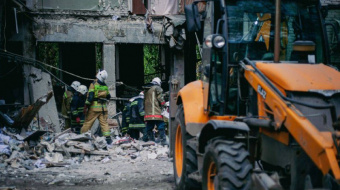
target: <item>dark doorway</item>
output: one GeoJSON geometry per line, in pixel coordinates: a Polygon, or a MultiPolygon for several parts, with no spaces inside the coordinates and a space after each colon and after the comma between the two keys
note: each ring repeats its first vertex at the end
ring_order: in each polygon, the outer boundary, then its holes
{"type": "Polygon", "coordinates": [[[122,92],[118,91],[117,94],[118,97],[130,97],[138,95],[138,89],[142,90],[141,89],[144,84],[144,70],[143,49],[143,45],[137,44],[118,44],[118,52],[119,54],[117,59],[118,63],[117,73],[118,71],[117,80],[132,88],[127,89],[126,87],[122,92]]]}
{"type": "MultiPolygon", "coordinates": [[[[130,98],[138,95],[141,90],[144,83],[144,72],[143,49],[143,45],[139,44],[120,44],[116,46],[116,80],[123,83],[123,85],[117,85],[116,92],[117,97],[126,98],[130,98]]],[[[116,101],[117,105],[117,111],[123,111],[124,106],[127,101],[116,101]]]]}
{"type": "MultiPolygon", "coordinates": [[[[95,43],[65,43],[60,45],[60,55],[61,63],[60,67],[64,70],[79,76],[87,78],[95,79],[96,71],[96,58],[95,43]]],[[[75,80],[79,81],[82,85],[83,84],[87,86],[93,81],[87,80],[83,80],[65,73],[62,73],[62,80],[69,85],[75,80]]]]}

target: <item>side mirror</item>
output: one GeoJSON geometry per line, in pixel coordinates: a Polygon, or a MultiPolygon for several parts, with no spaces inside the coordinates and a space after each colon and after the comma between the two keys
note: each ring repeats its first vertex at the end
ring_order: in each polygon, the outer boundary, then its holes
{"type": "Polygon", "coordinates": [[[185,11],[186,21],[187,31],[190,32],[196,32],[200,30],[201,28],[200,16],[196,2],[192,4],[188,5],[185,6],[185,11]]]}

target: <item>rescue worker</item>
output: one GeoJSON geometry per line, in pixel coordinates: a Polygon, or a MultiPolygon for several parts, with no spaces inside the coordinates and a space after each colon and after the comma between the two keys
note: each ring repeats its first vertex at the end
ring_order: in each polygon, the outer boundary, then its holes
{"type": "Polygon", "coordinates": [[[65,129],[66,129],[70,128],[71,124],[71,114],[70,105],[72,98],[75,93],[77,93],[78,87],[80,86],[80,82],[76,81],[73,81],[71,85],[72,86],[67,87],[67,89],[64,94],[63,96],[62,109],[62,114],[65,119],[65,129]]]}
{"type": "Polygon", "coordinates": [[[131,100],[130,98],[130,100],[126,102],[122,113],[122,126],[121,133],[122,131],[122,136],[127,136],[129,127],[130,119],[130,107],[132,98],[131,100]]]}
{"type": "Polygon", "coordinates": [[[97,79],[93,81],[90,85],[86,102],[85,103],[86,105],[84,109],[84,112],[86,112],[85,121],[83,126],[81,129],[81,133],[84,133],[91,129],[94,122],[98,117],[100,124],[103,136],[105,136],[108,144],[112,144],[112,140],[110,136],[110,131],[108,125],[107,118],[108,120],[107,106],[107,102],[111,97],[107,86],[105,83],[105,81],[108,75],[106,71],[105,70],[101,70],[97,73],[96,77],[97,79]]]}
{"type": "Polygon", "coordinates": [[[165,128],[165,124],[163,120],[163,116],[161,115],[162,109],[162,107],[165,103],[162,92],[163,92],[163,90],[160,85],[161,85],[161,80],[157,77],[152,80],[153,81],[145,86],[144,85],[145,93],[145,97],[144,101],[145,113],[144,119],[146,123],[146,127],[148,139],[152,141],[156,141],[155,140],[153,132],[154,126],[156,125],[159,132],[159,139],[162,145],[165,145],[166,143],[165,128]]]}
{"type": "Polygon", "coordinates": [[[72,99],[71,104],[70,103],[72,117],[71,118],[71,128],[74,133],[79,134],[80,134],[80,130],[84,123],[85,117],[84,110],[85,100],[86,102],[87,91],[88,91],[86,86],[84,85],[80,85],[78,88],[78,93],[75,94],[72,99]]]}
{"type": "Polygon", "coordinates": [[[144,92],[140,92],[140,94],[132,99],[132,101],[130,107],[130,115],[129,113],[130,118],[129,129],[129,133],[131,137],[138,140],[140,137],[140,133],[144,134],[143,135],[142,140],[146,142],[148,139],[147,134],[145,129],[144,116],[144,92]]]}

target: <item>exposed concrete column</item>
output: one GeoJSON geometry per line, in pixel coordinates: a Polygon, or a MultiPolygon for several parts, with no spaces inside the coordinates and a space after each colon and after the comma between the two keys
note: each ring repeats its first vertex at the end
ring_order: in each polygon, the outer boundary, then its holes
{"type": "Polygon", "coordinates": [[[177,77],[180,83],[180,87],[183,87],[185,83],[184,84],[185,80],[184,72],[185,74],[184,68],[185,70],[184,57],[184,53],[183,51],[179,51],[174,53],[174,63],[171,75],[177,77]]]}
{"type": "MultiPolygon", "coordinates": [[[[29,22],[23,22],[23,32],[22,30],[23,36],[23,56],[29,58],[35,59],[36,55],[34,43],[34,38],[30,30],[31,28],[31,23],[29,22]]],[[[28,105],[34,102],[34,100],[30,92],[32,92],[32,87],[30,82],[29,75],[31,70],[31,66],[27,65],[24,65],[23,69],[24,75],[24,104],[27,105],[28,105]]]]}
{"type": "MultiPolygon", "coordinates": [[[[111,97],[116,97],[116,82],[115,63],[115,44],[113,43],[104,43],[103,46],[103,66],[105,70],[106,70],[108,74],[108,78],[106,80],[106,84],[108,85],[110,94],[111,94],[111,97]]],[[[108,114],[111,116],[115,114],[116,112],[116,102],[111,100],[108,106],[108,114]]]]}
{"type": "MultiPolygon", "coordinates": [[[[50,75],[37,68],[28,65],[24,65],[24,80],[25,85],[24,86],[24,100],[26,105],[34,103],[36,100],[45,95],[50,91],[53,91],[53,89],[50,75]]],[[[61,131],[55,99],[56,98],[52,97],[47,104],[43,105],[40,109],[38,113],[38,117],[42,118],[50,124],[54,126],[55,133],[61,131]]],[[[25,21],[23,28],[23,56],[29,58],[35,59],[36,52],[35,51],[35,39],[32,33],[32,26],[30,21],[25,21]]],[[[42,128],[43,130],[47,130],[46,128],[42,128]]]]}

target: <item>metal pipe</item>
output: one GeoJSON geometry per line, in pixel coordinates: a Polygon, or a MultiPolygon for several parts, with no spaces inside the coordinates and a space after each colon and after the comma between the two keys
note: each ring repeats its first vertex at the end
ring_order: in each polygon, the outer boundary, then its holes
{"type": "Polygon", "coordinates": [[[275,31],[274,48],[274,63],[279,63],[280,55],[280,44],[281,46],[280,40],[281,22],[281,0],[276,0],[276,6],[275,23],[275,31]]]}
{"type": "Polygon", "coordinates": [[[12,8],[14,9],[14,12],[15,21],[16,31],[17,35],[19,33],[18,30],[18,26],[17,17],[17,13],[16,8],[12,8]]]}

